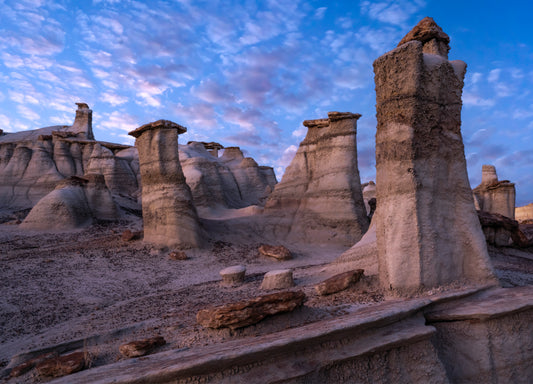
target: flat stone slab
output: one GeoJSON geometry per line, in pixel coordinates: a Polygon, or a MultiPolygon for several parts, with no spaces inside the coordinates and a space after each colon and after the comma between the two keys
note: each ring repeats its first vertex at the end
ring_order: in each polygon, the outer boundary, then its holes
{"type": "Polygon", "coordinates": [[[275,246],[263,244],[258,249],[259,253],[265,256],[274,258],[278,260],[289,260],[293,258],[292,254],[289,249],[283,246],[275,246]]]}
{"type": "Polygon", "coordinates": [[[348,288],[352,285],[359,281],[363,275],[364,271],[363,269],[354,270],[345,272],[336,275],[322,282],[315,286],[316,292],[320,295],[327,295],[342,291],[348,288]]]}
{"type": "Polygon", "coordinates": [[[160,336],[156,336],[156,337],[133,341],[125,344],[122,344],[119,348],[120,353],[124,356],[129,358],[143,356],[148,354],[155,350],[158,347],[167,344],[164,338],[160,336]]]}
{"type": "Polygon", "coordinates": [[[265,274],[261,285],[261,289],[265,290],[282,289],[286,289],[294,286],[293,273],[291,269],[284,269],[280,270],[276,270],[270,271],[265,274]]]}
{"type": "Polygon", "coordinates": [[[525,286],[514,288],[497,288],[480,293],[480,294],[440,305],[436,309],[425,314],[427,320],[432,322],[470,320],[487,320],[504,316],[511,314],[533,309],[533,286],[525,286]]]}

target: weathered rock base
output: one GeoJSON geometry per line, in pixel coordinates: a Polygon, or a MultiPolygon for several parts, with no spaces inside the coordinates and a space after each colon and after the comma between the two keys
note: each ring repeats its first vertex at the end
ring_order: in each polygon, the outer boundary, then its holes
{"type": "Polygon", "coordinates": [[[510,289],[494,289],[484,292],[463,290],[446,295],[420,298],[407,301],[390,301],[374,306],[361,308],[351,314],[263,336],[237,339],[221,344],[187,350],[175,350],[120,362],[86,371],[55,381],[55,383],[120,383],[149,382],[166,383],[215,382],[220,383],[255,382],[259,376],[262,383],[333,383],[346,382],[369,383],[440,383],[491,382],[491,378],[497,378],[497,382],[528,383],[533,374],[533,366],[529,363],[533,357],[533,334],[527,330],[533,320],[533,286],[510,289]]]}

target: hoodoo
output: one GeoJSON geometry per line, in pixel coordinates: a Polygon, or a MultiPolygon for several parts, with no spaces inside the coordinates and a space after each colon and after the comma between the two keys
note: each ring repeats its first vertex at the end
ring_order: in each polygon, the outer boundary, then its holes
{"type": "Polygon", "coordinates": [[[161,120],[146,124],[129,133],[136,138],[135,144],[138,150],[142,187],[142,205],[144,232],[145,241],[161,246],[171,246],[181,248],[198,248],[202,242],[201,229],[189,186],[186,183],[179,159],[178,142],[178,135],[186,132],[186,128],[173,122],[165,120],[161,120]]]}
{"type": "Polygon", "coordinates": [[[279,220],[274,231],[279,235],[286,235],[289,240],[311,242],[328,242],[350,246],[357,242],[368,228],[368,220],[362,194],[357,161],[357,148],[356,143],[357,121],[361,115],[351,113],[329,112],[327,119],[307,120],[302,123],[308,128],[307,135],[301,143],[295,156],[285,173],[280,183],[276,185],[265,206],[265,213],[279,220]]]}
{"type": "Polygon", "coordinates": [[[463,61],[448,61],[449,38],[431,18],[426,17],[402,39],[397,48],[378,58],[374,63],[377,106],[376,163],[376,178],[378,207],[376,220],[380,281],[383,286],[401,291],[412,291],[463,280],[473,283],[495,282],[484,238],[475,209],[467,172],[461,132],[461,97],[466,65],[463,61]]]}
{"type": "Polygon", "coordinates": [[[482,165],[482,183],[473,190],[476,206],[477,209],[492,213],[496,213],[514,219],[515,217],[515,199],[516,193],[515,188],[515,184],[505,180],[499,181],[498,178],[495,167],[491,165],[482,165]]]}

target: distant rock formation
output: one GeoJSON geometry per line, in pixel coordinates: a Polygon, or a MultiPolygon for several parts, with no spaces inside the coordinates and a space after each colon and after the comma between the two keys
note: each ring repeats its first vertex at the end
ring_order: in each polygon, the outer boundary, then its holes
{"type": "Polygon", "coordinates": [[[365,206],[367,213],[367,215],[370,215],[372,209],[369,203],[369,201],[373,199],[375,200],[376,198],[376,187],[375,182],[371,181],[362,185],[363,201],[364,199],[365,206]]]}
{"type": "Polygon", "coordinates": [[[327,119],[309,120],[303,123],[308,129],[307,135],[301,143],[295,156],[285,173],[281,182],[275,186],[274,190],[267,200],[264,211],[274,222],[274,233],[289,240],[316,243],[334,243],[350,246],[357,242],[367,229],[369,224],[364,205],[357,162],[356,129],[357,119],[362,115],[349,113],[330,112],[327,119]]]}
{"type": "Polygon", "coordinates": [[[499,181],[497,175],[495,167],[491,165],[482,165],[482,183],[473,190],[475,201],[476,209],[492,213],[496,213],[514,219],[515,217],[515,195],[516,197],[515,184],[507,180],[499,181]]]}
{"type": "Polygon", "coordinates": [[[463,61],[447,61],[449,38],[431,18],[425,18],[402,40],[397,48],[378,58],[374,63],[377,105],[376,164],[377,203],[376,220],[379,273],[382,286],[406,292],[446,284],[460,280],[476,283],[496,283],[488,255],[485,241],[475,209],[467,174],[461,131],[461,96],[466,65],[463,61]]]}
{"type": "Polygon", "coordinates": [[[191,248],[199,248],[202,244],[202,230],[199,223],[196,209],[193,203],[191,192],[189,187],[186,183],[179,159],[178,142],[178,135],[186,132],[186,128],[167,120],[161,120],[146,124],[128,133],[136,139],[135,144],[139,154],[139,161],[142,185],[142,201],[144,236],[145,241],[158,245],[175,247],[184,249],[191,248]]]}
{"type": "Polygon", "coordinates": [[[56,188],[41,199],[32,209],[21,225],[22,228],[44,230],[67,230],[85,227],[93,224],[94,220],[116,220],[120,215],[117,205],[116,206],[101,174],[90,174],[83,178],[74,176],[60,181],[56,188]]]}
{"type": "MultiPolygon", "coordinates": [[[[42,198],[54,190],[61,181],[72,176],[85,177],[89,174],[102,174],[108,189],[119,206],[129,212],[140,212],[140,203],[141,189],[138,153],[136,147],[94,140],[92,128],[92,112],[85,103],[79,103],[73,126],[55,126],[15,133],[1,133],[0,138],[0,212],[9,212],[31,209],[42,198]]],[[[262,206],[277,182],[272,168],[257,165],[253,159],[245,158],[238,147],[227,147],[224,156],[218,158],[218,151],[224,147],[217,143],[202,143],[192,142],[188,145],[179,145],[179,154],[182,164],[183,172],[192,191],[194,203],[202,211],[221,208],[228,209],[238,209],[254,205],[262,206]]]]}
{"type": "Polygon", "coordinates": [[[533,203],[520,207],[516,207],[515,210],[515,219],[519,222],[527,222],[531,221],[532,224],[533,222],[533,203]]]}

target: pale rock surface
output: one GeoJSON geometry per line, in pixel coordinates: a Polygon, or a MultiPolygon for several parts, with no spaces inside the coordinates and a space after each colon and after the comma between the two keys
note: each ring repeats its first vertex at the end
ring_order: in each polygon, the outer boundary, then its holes
{"type": "Polygon", "coordinates": [[[461,131],[461,97],[466,65],[463,61],[447,61],[448,38],[431,18],[426,18],[406,36],[401,45],[374,61],[377,106],[376,163],[376,178],[378,207],[376,221],[380,281],[384,288],[407,292],[463,280],[478,284],[497,283],[488,256],[485,240],[476,213],[467,174],[461,131]]]}
{"type": "Polygon", "coordinates": [[[240,284],[244,281],[246,270],[245,266],[239,265],[223,268],[219,273],[222,278],[222,284],[228,286],[232,286],[240,284]]]}
{"type": "Polygon", "coordinates": [[[476,209],[492,213],[500,214],[513,219],[515,218],[515,195],[516,197],[515,184],[507,180],[499,181],[497,175],[495,167],[491,165],[482,165],[482,181],[480,185],[474,188],[473,192],[476,205],[476,209]]]}
{"type": "Polygon", "coordinates": [[[371,181],[367,183],[365,184],[367,185],[362,186],[363,199],[364,201],[366,210],[368,216],[371,212],[371,208],[368,202],[372,199],[376,199],[376,187],[375,182],[371,181]]]}
{"type": "Polygon", "coordinates": [[[522,222],[526,221],[533,220],[533,203],[520,207],[516,207],[515,210],[515,218],[517,221],[522,222]]]}
{"type": "Polygon", "coordinates": [[[265,274],[261,285],[261,289],[266,290],[285,289],[294,286],[293,273],[292,269],[282,269],[280,270],[276,270],[270,271],[265,274]]]}
{"type": "Polygon", "coordinates": [[[203,240],[202,228],[199,223],[196,209],[193,203],[190,189],[185,180],[179,159],[178,144],[178,134],[186,132],[186,128],[165,119],[146,124],[129,133],[137,139],[135,143],[139,153],[139,160],[142,184],[142,202],[144,233],[144,240],[159,246],[169,246],[184,249],[201,247],[203,240]]]}
{"type": "Polygon", "coordinates": [[[308,131],[295,156],[285,173],[281,182],[275,186],[274,190],[267,200],[264,212],[271,222],[272,230],[276,236],[292,242],[322,243],[326,242],[351,246],[360,239],[369,226],[364,205],[357,163],[356,124],[359,114],[330,112],[327,119],[304,121],[304,126],[308,127],[308,131]]]}

